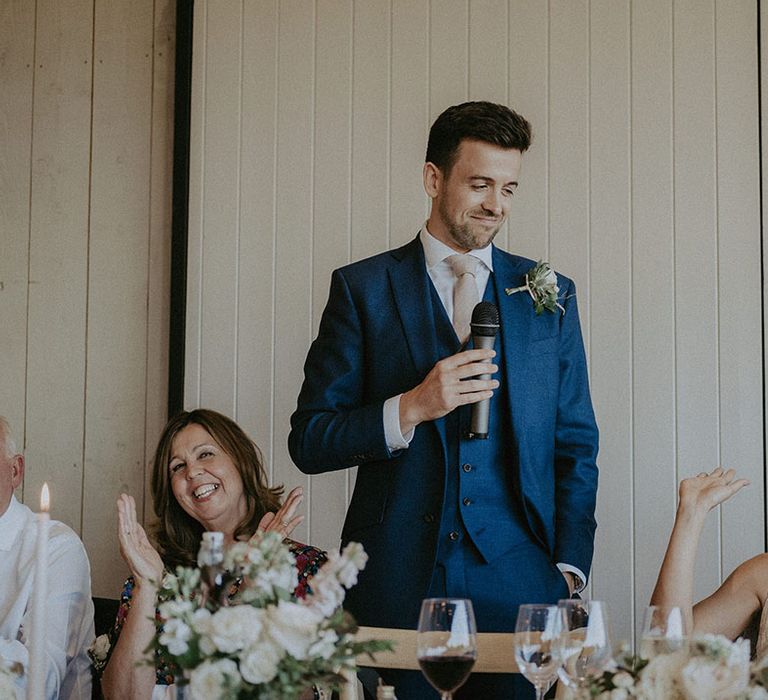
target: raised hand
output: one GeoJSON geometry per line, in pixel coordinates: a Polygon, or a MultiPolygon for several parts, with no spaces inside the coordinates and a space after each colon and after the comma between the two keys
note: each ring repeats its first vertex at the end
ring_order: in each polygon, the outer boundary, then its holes
{"type": "Polygon", "coordinates": [[[275,513],[269,512],[265,514],[259,522],[258,529],[264,531],[276,531],[286,538],[304,519],[304,515],[296,515],[296,510],[303,500],[303,491],[301,487],[295,487],[288,495],[279,510],[275,513]]]}
{"type": "Polygon", "coordinates": [[[681,481],[679,491],[681,508],[699,511],[705,514],[713,508],[727,500],[749,483],[747,479],[735,479],[736,473],[734,469],[725,470],[720,466],[710,473],[702,472],[696,476],[681,481]]]}
{"type": "Polygon", "coordinates": [[[482,380],[469,378],[484,374],[494,374],[499,368],[488,361],[497,354],[491,349],[472,349],[455,354],[437,362],[420,384],[402,395],[400,402],[400,420],[402,435],[406,434],[419,423],[440,418],[461,405],[470,404],[491,398],[494,390],[500,385],[496,379],[482,380]]]}
{"type": "Polygon", "coordinates": [[[150,542],[144,529],[138,521],[135,501],[133,497],[123,493],[117,499],[118,517],[118,536],[121,555],[137,582],[153,582],[158,586],[162,578],[164,566],[159,554],[150,542]]]}

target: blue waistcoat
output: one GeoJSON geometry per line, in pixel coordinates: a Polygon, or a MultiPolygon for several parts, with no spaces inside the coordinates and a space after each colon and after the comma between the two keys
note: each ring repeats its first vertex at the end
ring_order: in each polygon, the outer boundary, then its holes
{"type": "MultiPolygon", "coordinates": [[[[523,517],[513,441],[502,427],[511,425],[507,393],[500,388],[495,391],[490,403],[489,434],[487,439],[466,439],[472,410],[471,405],[459,407],[446,416],[448,467],[446,471],[444,503],[439,532],[437,560],[450,573],[451,566],[464,566],[464,558],[454,556],[458,547],[474,546],[488,563],[514,546],[531,540],[531,535],[523,517]]],[[[433,287],[432,300],[438,344],[443,355],[448,356],[459,351],[459,342],[437,293],[433,287]]],[[[485,289],[484,299],[498,305],[494,280],[492,274],[485,289]]],[[[501,330],[495,341],[496,362],[503,357],[503,335],[501,330]]],[[[515,369],[501,367],[495,376],[502,384],[505,373],[515,369]]]]}

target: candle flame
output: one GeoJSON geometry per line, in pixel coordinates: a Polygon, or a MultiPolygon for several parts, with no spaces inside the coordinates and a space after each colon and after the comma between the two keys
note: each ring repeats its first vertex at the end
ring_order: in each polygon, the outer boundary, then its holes
{"type": "Polygon", "coordinates": [[[40,503],[40,507],[41,511],[45,512],[49,512],[50,501],[50,497],[49,488],[47,482],[45,482],[42,488],[41,492],[40,503]]]}

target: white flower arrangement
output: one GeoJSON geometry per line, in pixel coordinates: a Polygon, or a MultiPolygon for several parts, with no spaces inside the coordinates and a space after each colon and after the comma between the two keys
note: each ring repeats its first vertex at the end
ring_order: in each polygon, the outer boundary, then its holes
{"type": "Polygon", "coordinates": [[[341,552],[331,552],[327,561],[311,580],[311,594],[301,601],[292,594],[298,583],[295,558],[278,534],[257,532],[249,542],[236,543],[227,550],[222,567],[232,574],[226,579],[228,590],[235,579],[242,580],[234,595],[207,590],[198,568],[178,567],[173,575],[166,576],[160,591],[158,630],[153,646],[159,650],[162,657],[180,671],[176,683],[187,684],[192,700],[214,698],[237,700],[252,698],[272,700],[296,697],[307,687],[322,684],[337,688],[342,681],[340,670],[355,668],[356,655],[392,648],[388,641],[356,642],[353,635],[357,628],[353,619],[340,608],[346,589],[354,585],[368,558],[359,544],[351,543],[341,552]]]}
{"type": "Polygon", "coordinates": [[[750,663],[750,645],[748,640],[740,639],[733,642],[720,635],[706,635],[692,639],[687,649],[660,655],[648,660],[625,653],[620,663],[591,682],[585,697],[602,700],[768,700],[768,691],[765,686],[768,679],[768,662],[750,663]]]}

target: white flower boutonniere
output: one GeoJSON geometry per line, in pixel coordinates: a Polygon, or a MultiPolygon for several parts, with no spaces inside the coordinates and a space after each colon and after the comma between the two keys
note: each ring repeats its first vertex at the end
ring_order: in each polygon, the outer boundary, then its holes
{"type": "Polygon", "coordinates": [[[548,262],[539,260],[535,266],[525,274],[525,284],[515,288],[505,288],[506,295],[511,295],[518,292],[527,291],[533,300],[535,313],[540,315],[545,309],[553,313],[557,308],[564,314],[565,310],[558,300],[559,289],[556,274],[548,262]]]}
{"type": "Polygon", "coordinates": [[[93,664],[97,671],[101,671],[106,665],[109,656],[110,644],[109,637],[106,633],[96,637],[96,638],[88,649],[87,652],[93,664]]]}

